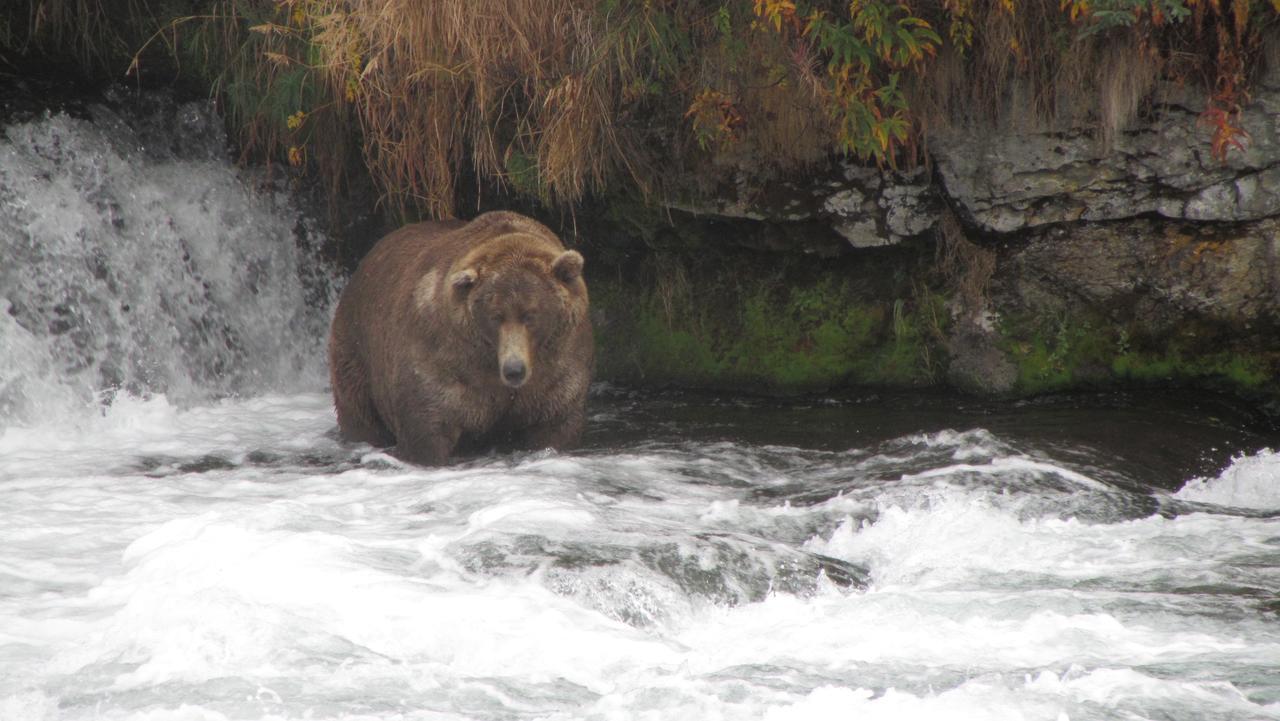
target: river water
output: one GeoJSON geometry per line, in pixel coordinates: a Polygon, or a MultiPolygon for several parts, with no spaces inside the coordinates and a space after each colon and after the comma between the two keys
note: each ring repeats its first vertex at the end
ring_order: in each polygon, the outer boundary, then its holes
{"type": "Polygon", "coordinates": [[[95,107],[86,118],[57,114],[9,125],[0,146],[0,664],[0,720],[194,719],[1280,719],[1280,467],[1279,438],[1226,399],[1172,393],[1102,394],[989,404],[945,395],[856,394],[788,401],[594,388],[585,447],[573,452],[487,455],[435,470],[408,466],[372,448],[338,442],[323,367],[323,333],[338,284],[316,259],[318,237],[287,197],[227,164],[216,121],[205,106],[162,103],[141,116],[95,107]]]}

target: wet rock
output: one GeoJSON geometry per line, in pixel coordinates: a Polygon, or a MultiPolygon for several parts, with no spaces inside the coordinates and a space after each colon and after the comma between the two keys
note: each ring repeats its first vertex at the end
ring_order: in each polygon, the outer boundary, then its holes
{"type": "Polygon", "coordinates": [[[1004,395],[1013,391],[1018,379],[1017,366],[999,346],[998,336],[992,331],[973,324],[965,323],[947,340],[950,359],[947,369],[947,381],[954,388],[970,393],[982,395],[1004,395]]]}
{"type": "MultiPolygon", "coordinates": [[[[908,173],[864,167],[847,162],[837,162],[826,170],[803,179],[774,182],[762,187],[753,187],[745,182],[735,182],[731,188],[722,188],[716,198],[674,203],[671,207],[691,213],[780,224],[804,223],[828,228],[850,248],[867,248],[894,245],[930,230],[936,222],[941,206],[941,201],[925,170],[920,168],[908,173]]],[[[830,249],[824,244],[822,248],[808,249],[825,252],[830,249]]]]}
{"type": "Polygon", "coordinates": [[[1062,222],[1120,220],[1153,213],[1171,219],[1206,221],[1252,221],[1280,214],[1280,72],[1279,68],[1259,84],[1239,123],[1249,134],[1246,151],[1231,150],[1224,163],[1210,154],[1210,131],[1200,120],[1208,99],[1199,91],[1169,85],[1158,91],[1151,117],[1118,134],[1109,148],[1090,128],[1077,126],[1036,131],[973,126],[935,131],[929,146],[944,191],[971,223],[988,232],[1009,233],[1062,222]]]}
{"type": "Polygon", "coordinates": [[[1087,307],[1141,318],[1148,331],[1167,329],[1192,316],[1233,327],[1280,322],[1280,218],[1227,226],[1209,226],[1146,219],[1106,224],[1083,224],[1051,229],[1034,234],[1027,243],[1008,254],[995,281],[1003,288],[1005,306],[1045,314],[1087,307]]]}

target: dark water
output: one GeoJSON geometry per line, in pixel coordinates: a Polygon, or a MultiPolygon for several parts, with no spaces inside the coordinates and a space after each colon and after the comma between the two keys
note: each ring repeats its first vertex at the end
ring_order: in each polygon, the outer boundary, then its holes
{"type": "Polygon", "coordinates": [[[599,387],[593,399],[594,423],[585,440],[587,447],[604,447],[622,442],[696,440],[788,445],[819,450],[838,450],[855,445],[870,446],[914,433],[931,433],[953,428],[980,427],[1017,444],[1049,450],[1069,461],[1074,456],[1084,468],[1097,468],[1097,459],[1106,458],[1106,467],[1096,469],[1136,488],[1149,487],[1175,491],[1189,477],[1217,474],[1235,454],[1280,444],[1280,434],[1273,422],[1240,400],[1223,395],[1180,389],[1160,389],[1059,394],[1021,400],[984,399],[947,392],[909,392],[875,391],[799,399],[696,393],[630,391],[606,386],[599,387]]]}

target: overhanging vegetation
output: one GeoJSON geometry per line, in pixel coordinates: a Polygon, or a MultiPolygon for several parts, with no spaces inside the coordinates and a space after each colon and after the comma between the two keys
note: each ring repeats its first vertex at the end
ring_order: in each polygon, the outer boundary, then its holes
{"type": "Polygon", "coordinates": [[[0,50],[7,59],[37,53],[73,56],[116,77],[160,67],[200,83],[223,100],[245,150],[256,158],[301,166],[338,186],[349,171],[368,170],[392,211],[411,216],[451,216],[464,178],[556,206],[616,187],[662,196],[708,188],[727,177],[768,178],[794,173],[839,153],[890,167],[920,163],[929,128],[956,122],[1088,122],[1105,141],[1144,109],[1160,79],[1204,87],[1205,142],[1220,159],[1249,141],[1237,119],[1254,75],[1278,49],[1280,0],[856,0],[848,2],[625,0],[224,0],[208,3],[145,0],[38,0],[0,12],[0,50]]]}

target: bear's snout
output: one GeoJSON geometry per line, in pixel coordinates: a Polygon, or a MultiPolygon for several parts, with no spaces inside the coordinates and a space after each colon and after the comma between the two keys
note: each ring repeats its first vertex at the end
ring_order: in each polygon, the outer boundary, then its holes
{"type": "Polygon", "coordinates": [[[499,330],[498,358],[501,380],[507,386],[514,389],[522,386],[528,379],[530,372],[528,359],[530,350],[530,341],[528,328],[521,323],[504,323],[499,330]]]}
{"type": "Polygon", "coordinates": [[[503,362],[501,371],[504,383],[512,388],[516,388],[522,385],[527,376],[527,367],[523,360],[516,358],[509,358],[503,362]]]}

